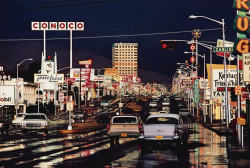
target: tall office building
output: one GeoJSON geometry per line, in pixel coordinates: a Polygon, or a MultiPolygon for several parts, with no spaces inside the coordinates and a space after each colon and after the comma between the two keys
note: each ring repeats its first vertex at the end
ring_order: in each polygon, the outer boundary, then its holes
{"type": "Polygon", "coordinates": [[[138,43],[123,43],[119,42],[121,43],[114,43],[112,46],[112,67],[118,69],[120,75],[130,75],[137,76],[138,74],[138,43]]]}

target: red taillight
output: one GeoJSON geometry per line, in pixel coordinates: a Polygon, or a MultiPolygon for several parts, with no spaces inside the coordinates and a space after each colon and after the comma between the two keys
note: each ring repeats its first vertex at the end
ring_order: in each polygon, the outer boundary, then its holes
{"type": "Polygon", "coordinates": [[[178,129],[179,128],[175,127],[174,134],[178,134],[178,129]]]}
{"type": "Polygon", "coordinates": [[[110,129],[110,125],[108,123],[107,128],[108,132],[110,129]]]}
{"type": "Polygon", "coordinates": [[[144,133],[143,126],[141,125],[139,125],[139,130],[141,134],[144,133]]]}

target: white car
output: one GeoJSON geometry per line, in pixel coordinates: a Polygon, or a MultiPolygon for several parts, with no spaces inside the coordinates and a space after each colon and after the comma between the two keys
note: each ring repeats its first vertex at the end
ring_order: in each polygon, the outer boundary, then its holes
{"type": "Polygon", "coordinates": [[[157,102],[155,101],[151,101],[149,104],[150,107],[156,107],[157,106],[157,102]]]}
{"type": "Polygon", "coordinates": [[[44,132],[46,134],[48,134],[48,131],[50,124],[49,120],[45,114],[41,113],[27,113],[24,118],[21,124],[22,133],[26,133],[29,130],[40,130],[44,132]]]}
{"type": "Polygon", "coordinates": [[[180,146],[182,142],[185,146],[188,142],[189,134],[188,128],[185,124],[184,126],[181,116],[177,114],[173,114],[169,113],[167,114],[159,114],[151,115],[147,118],[146,122],[147,123],[143,125],[143,130],[139,138],[145,142],[151,142],[149,141],[160,142],[169,142],[176,143],[176,146],[180,146]]]}
{"type": "Polygon", "coordinates": [[[21,123],[24,118],[26,114],[27,113],[18,113],[16,117],[12,122],[12,126],[15,127],[16,127],[19,126],[17,127],[21,126],[21,123]]]}

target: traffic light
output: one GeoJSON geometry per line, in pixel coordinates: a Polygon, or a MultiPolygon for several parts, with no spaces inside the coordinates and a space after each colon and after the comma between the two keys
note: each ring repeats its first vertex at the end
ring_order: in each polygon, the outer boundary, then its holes
{"type": "Polygon", "coordinates": [[[162,50],[175,50],[177,47],[177,42],[175,41],[165,41],[161,40],[161,46],[162,50]]]}
{"type": "Polygon", "coordinates": [[[52,57],[51,56],[47,56],[46,59],[47,60],[52,60],[52,57]]]}

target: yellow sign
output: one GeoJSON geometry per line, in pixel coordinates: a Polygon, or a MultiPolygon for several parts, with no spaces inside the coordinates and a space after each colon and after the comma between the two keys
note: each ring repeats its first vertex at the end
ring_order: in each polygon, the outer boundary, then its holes
{"type": "Polygon", "coordinates": [[[105,68],[105,74],[103,75],[108,76],[119,76],[119,72],[117,68],[105,68]]]}
{"type": "Polygon", "coordinates": [[[243,118],[237,118],[237,123],[241,125],[245,125],[246,124],[246,120],[243,118]]]}
{"type": "Polygon", "coordinates": [[[66,104],[67,111],[73,111],[74,106],[74,102],[73,101],[71,102],[67,102],[67,106],[66,104]]]}
{"type": "Polygon", "coordinates": [[[92,64],[92,60],[90,59],[91,60],[79,61],[79,65],[91,65],[92,64]]]}
{"type": "Polygon", "coordinates": [[[235,95],[241,95],[241,86],[240,85],[236,85],[235,88],[235,95]]]}

